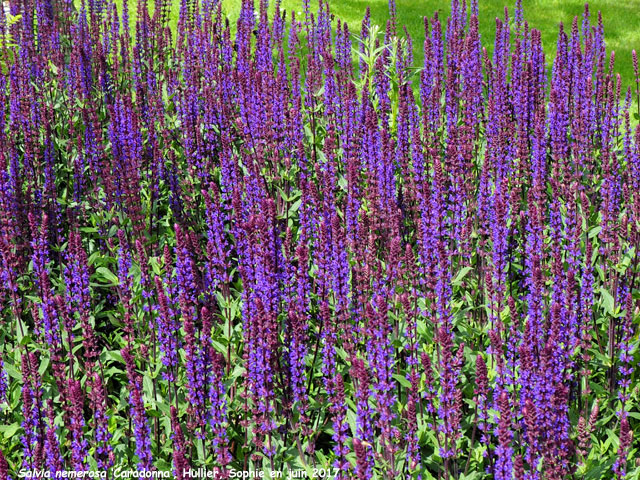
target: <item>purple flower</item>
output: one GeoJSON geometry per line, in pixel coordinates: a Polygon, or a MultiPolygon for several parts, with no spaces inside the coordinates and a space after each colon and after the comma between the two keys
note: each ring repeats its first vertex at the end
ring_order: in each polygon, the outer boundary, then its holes
{"type": "Polygon", "coordinates": [[[135,452],[138,459],[138,468],[145,470],[151,469],[152,465],[151,443],[150,432],[142,394],[141,376],[136,370],[135,361],[131,351],[131,347],[127,346],[121,351],[126,367],[127,375],[129,383],[129,393],[130,413],[133,425],[133,429],[135,440],[135,452]]]}

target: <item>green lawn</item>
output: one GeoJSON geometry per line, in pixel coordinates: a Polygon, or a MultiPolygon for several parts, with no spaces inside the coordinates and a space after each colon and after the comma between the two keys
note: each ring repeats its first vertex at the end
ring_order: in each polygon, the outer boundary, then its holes
{"type": "MultiPolygon", "coordinates": [[[[635,49],[640,55],[640,0],[626,0],[622,2],[614,0],[596,0],[589,3],[591,12],[592,24],[596,24],[598,11],[602,12],[607,49],[616,51],[616,71],[620,73],[625,86],[635,87],[631,52],[635,49]]],[[[532,28],[541,30],[543,43],[549,64],[555,50],[559,23],[563,22],[566,30],[570,31],[572,20],[577,15],[581,18],[584,7],[584,0],[523,0],[524,17],[532,28]]],[[[423,65],[422,44],[424,37],[423,16],[431,17],[437,10],[443,22],[448,17],[450,0],[396,0],[399,27],[405,26],[414,40],[416,66],[423,65]]],[[[384,27],[388,18],[388,0],[329,0],[333,13],[347,23],[352,33],[359,34],[362,20],[367,6],[371,8],[372,22],[384,27]]],[[[504,7],[508,6],[511,19],[516,0],[479,0],[480,19],[480,29],[483,45],[492,52],[495,32],[495,18],[504,16],[504,7]]],[[[239,15],[241,0],[223,0],[223,12],[228,16],[234,25],[239,15]]],[[[282,7],[288,12],[295,11],[301,16],[303,0],[282,0],[282,7]]],[[[174,0],[172,26],[176,27],[179,10],[180,0],[174,0]]],[[[129,0],[131,16],[134,18],[137,0],[129,0]]],[[[313,9],[317,10],[317,0],[310,0],[313,9]]],[[[120,8],[123,0],[115,0],[120,8]]],[[[270,0],[271,7],[275,4],[275,0],[270,0]]],[[[257,8],[260,0],[254,0],[257,8]]],[[[81,0],[74,0],[78,5],[81,0]]]]}
{"type": "MultiPolygon", "coordinates": [[[[634,49],[640,53],[640,0],[627,0],[623,2],[612,0],[598,0],[589,2],[593,23],[597,22],[597,11],[602,12],[605,29],[605,38],[608,49],[616,51],[616,69],[620,72],[624,85],[634,84],[631,51],[634,49]]],[[[523,0],[524,17],[532,27],[541,30],[544,47],[548,55],[552,55],[555,49],[559,23],[564,22],[566,30],[570,30],[573,17],[577,15],[581,16],[584,9],[584,2],[580,0],[523,0]]],[[[416,62],[422,65],[423,16],[431,17],[438,10],[442,20],[448,16],[450,2],[443,0],[396,0],[399,26],[405,25],[414,40],[416,62]]],[[[371,9],[372,22],[384,26],[388,17],[388,0],[342,0],[330,2],[332,12],[347,22],[352,33],[359,33],[361,20],[368,5],[371,9]]],[[[495,17],[503,17],[504,7],[508,6],[512,18],[515,0],[479,0],[480,24],[483,45],[492,50],[495,31],[495,17]]],[[[223,0],[224,11],[234,22],[237,18],[241,2],[237,0],[223,0]]],[[[302,0],[282,0],[283,7],[288,11],[302,12],[302,0]]],[[[313,7],[318,2],[311,0],[313,7]]]]}

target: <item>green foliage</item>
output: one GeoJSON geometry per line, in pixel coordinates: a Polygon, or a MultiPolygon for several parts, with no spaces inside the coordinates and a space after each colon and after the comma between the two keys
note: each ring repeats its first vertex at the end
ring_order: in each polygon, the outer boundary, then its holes
{"type": "Polygon", "coordinates": [[[12,15],[8,12],[6,15],[6,24],[4,28],[5,32],[4,35],[0,34],[0,68],[5,75],[8,71],[9,65],[13,63],[18,46],[13,38],[11,31],[11,27],[21,21],[21,15],[12,15]]]}

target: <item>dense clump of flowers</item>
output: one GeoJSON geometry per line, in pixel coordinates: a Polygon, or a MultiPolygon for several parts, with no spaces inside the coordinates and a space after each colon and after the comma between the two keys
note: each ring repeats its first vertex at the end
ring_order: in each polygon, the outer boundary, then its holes
{"type": "Polygon", "coordinates": [[[180,479],[188,468],[211,467],[221,479],[236,471],[316,468],[339,479],[425,478],[564,479],[606,470],[618,480],[637,472],[637,431],[640,213],[640,85],[637,54],[632,55],[634,78],[621,78],[615,71],[616,54],[607,52],[602,17],[594,23],[589,8],[569,26],[560,25],[554,58],[545,57],[541,32],[529,26],[521,0],[495,20],[495,39],[480,37],[479,3],[452,0],[449,17],[424,17],[424,38],[411,38],[398,22],[396,2],[390,1],[387,25],[377,25],[367,9],[358,36],[332,15],[328,1],[303,2],[301,13],[287,14],[279,2],[243,0],[234,25],[219,0],[183,1],[174,26],[171,2],[114,1],[10,0],[11,16],[0,13],[0,51],[0,414],[7,425],[0,443],[0,480],[22,468],[49,471],[130,468],[171,471],[180,479]],[[415,49],[423,50],[424,65],[414,65],[415,49]]]}

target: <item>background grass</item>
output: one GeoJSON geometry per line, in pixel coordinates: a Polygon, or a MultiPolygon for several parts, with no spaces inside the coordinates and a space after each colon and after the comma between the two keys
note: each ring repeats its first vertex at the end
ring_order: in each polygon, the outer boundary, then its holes
{"type": "MultiPolygon", "coordinates": [[[[636,87],[631,52],[635,49],[640,56],[640,0],[596,0],[589,3],[592,24],[597,23],[598,12],[602,13],[608,55],[612,50],[616,52],[615,71],[620,73],[624,89],[630,86],[635,97],[636,87]]],[[[525,19],[530,27],[540,30],[548,64],[550,67],[555,54],[559,24],[563,23],[566,31],[570,31],[573,18],[578,15],[580,24],[585,0],[522,0],[525,19]]],[[[431,18],[437,10],[445,30],[450,10],[450,0],[396,0],[399,33],[404,25],[414,41],[414,66],[423,65],[424,17],[431,18]]],[[[332,13],[347,23],[352,34],[359,35],[366,8],[370,6],[372,22],[384,28],[389,17],[388,0],[329,0],[332,13]]],[[[510,19],[513,19],[515,0],[479,0],[479,21],[482,45],[492,54],[495,35],[497,17],[504,18],[504,8],[508,6],[510,19]]],[[[234,26],[238,18],[242,0],[222,0],[224,13],[234,26]]],[[[287,11],[287,19],[294,10],[298,19],[303,17],[303,0],[281,0],[281,8],[287,11]]],[[[181,0],[173,0],[170,24],[174,32],[177,25],[181,0]]],[[[130,6],[131,28],[133,34],[137,0],[128,0],[130,6]]],[[[312,10],[317,12],[317,0],[310,0],[312,10]]],[[[120,12],[123,0],[115,0],[120,12]]],[[[274,11],[275,0],[269,0],[271,10],[274,11]]],[[[147,0],[153,12],[153,0],[147,0]]],[[[254,0],[257,10],[260,0],[254,0]]],[[[82,0],[74,0],[78,7],[82,0]]]]}
{"type": "MultiPolygon", "coordinates": [[[[621,75],[624,85],[630,86],[635,83],[631,55],[633,49],[640,53],[640,0],[598,0],[589,3],[591,13],[592,23],[596,23],[598,10],[602,12],[607,49],[616,51],[616,69],[621,75]]],[[[570,31],[572,20],[577,14],[580,18],[584,10],[584,0],[523,0],[524,17],[529,23],[530,27],[540,29],[548,64],[554,55],[559,24],[564,23],[566,30],[570,31]]],[[[396,0],[398,24],[401,28],[404,24],[414,41],[415,57],[416,65],[423,65],[422,44],[424,37],[423,17],[430,17],[438,10],[444,29],[444,19],[448,18],[450,2],[446,0],[396,0]]],[[[387,0],[330,0],[332,13],[347,23],[352,33],[359,34],[361,22],[367,6],[371,8],[372,22],[384,27],[389,16],[387,0]]],[[[504,6],[509,7],[509,14],[512,19],[516,0],[479,0],[479,18],[482,43],[491,53],[495,34],[495,18],[504,18],[504,6]]],[[[237,20],[241,4],[241,0],[223,0],[223,9],[233,22],[237,20]]],[[[282,0],[282,7],[288,12],[302,12],[302,0],[282,0]]],[[[317,1],[311,0],[312,6],[317,10],[317,1]]]]}
{"type": "MultiPolygon", "coordinates": [[[[598,12],[602,12],[607,50],[616,52],[615,70],[621,75],[623,85],[630,86],[636,91],[631,52],[635,49],[640,55],[640,0],[597,0],[589,2],[592,24],[596,24],[598,12]]],[[[523,0],[524,17],[531,27],[541,31],[543,43],[549,66],[555,53],[559,23],[565,24],[565,30],[570,31],[573,18],[578,15],[580,19],[584,10],[584,0],[523,0]]],[[[424,38],[423,16],[431,18],[437,10],[445,28],[450,9],[450,0],[396,0],[396,5],[399,28],[405,25],[414,42],[415,66],[421,66],[423,62],[422,46],[424,38]]],[[[384,27],[389,16],[388,0],[329,0],[333,14],[347,23],[352,34],[359,34],[367,5],[371,10],[372,23],[384,27]]],[[[505,6],[509,8],[509,15],[512,20],[516,0],[479,0],[479,19],[482,44],[489,52],[493,51],[497,17],[503,18],[505,6]]],[[[240,11],[241,0],[222,0],[224,12],[235,26],[240,11]]],[[[282,0],[281,7],[286,10],[289,19],[290,12],[295,11],[298,17],[302,15],[303,0],[282,0]]],[[[180,7],[180,0],[174,0],[171,23],[175,31],[180,7]]],[[[131,18],[135,18],[137,0],[129,0],[131,18]]],[[[313,11],[317,11],[317,0],[310,0],[313,11]]],[[[269,0],[272,10],[276,0],[269,0]]],[[[119,8],[123,0],[115,0],[119,8]]],[[[254,0],[257,9],[259,0],[254,0]]],[[[80,5],[80,0],[75,0],[76,4],[80,5]]]]}

